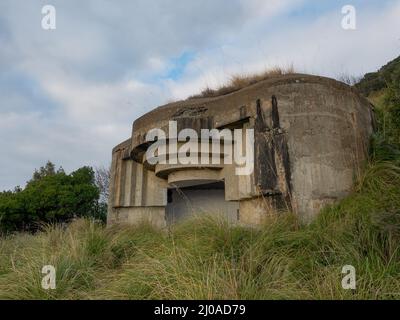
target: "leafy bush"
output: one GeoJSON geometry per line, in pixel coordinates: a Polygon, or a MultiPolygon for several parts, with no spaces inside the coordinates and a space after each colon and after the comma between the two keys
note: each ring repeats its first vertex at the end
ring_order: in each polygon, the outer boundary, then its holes
{"type": "Polygon", "coordinates": [[[0,193],[0,229],[5,232],[19,230],[25,230],[29,231],[36,230],[39,224],[53,222],[67,222],[76,217],[100,217],[105,211],[104,205],[98,203],[99,191],[94,182],[94,174],[93,169],[86,167],[81,168],[68,175],[62,170],[54,171],[54,165],[48,163],[46,167],[42,167],[40,171],[35,171],[33,179],[27,183],[25,190],[17,189],[13,192],[6,192],[0,193]]]}

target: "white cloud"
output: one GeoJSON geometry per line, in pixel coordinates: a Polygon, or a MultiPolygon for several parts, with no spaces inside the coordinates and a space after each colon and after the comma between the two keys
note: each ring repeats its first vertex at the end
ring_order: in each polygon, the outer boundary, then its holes
{"type": "Polygon", "coordinates": [[[366,8],[358,8],[358,28],[354,31],[346,31],[341,28],[340,5],[337,11],[328,13],[314,20],[297,23],[287,21],[286,26],[280,27],[278,32],[266,32],[262,29],[251,36],[260,39],[256,44],[247,40],[248,33],[242,31],[243,38],[237,39],[234,44],[226,44],[216,49],[198,54],[198,58],[189,65],[183,78],[175,82],[169,81],[168,86],[175,97],[184,98],[208,86],[213,88],[223,85],[232,75],[241,74],[256,73],[272,67],[279,66],[284,68],[293,65],[297,71],[307,73],[336,77],[344,73],[357,76],[376,70],[385,63],[399,55],[400,49],[400,33],[395,31],[400,29],[400,1],[395,1],[391,5],[383,6],[381,11],[370,10],[366,8]]]}
{"type": "Polygon", "coordinates": [[[267,1],[263,0],[241,0],[242,5],[244,10],[249,18],[263,18],[263,19],[272,17],[286,10],[294,7],[299,5],[305,1],[303,0],[271,0],[267,1]]]}

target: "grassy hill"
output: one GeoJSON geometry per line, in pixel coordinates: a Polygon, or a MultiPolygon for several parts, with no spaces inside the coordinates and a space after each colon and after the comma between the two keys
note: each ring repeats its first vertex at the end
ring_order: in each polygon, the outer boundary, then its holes
{"type": "Polygon", "coordinates": [[[368,97],[374,92],[378,92],[389,87],[391,83],[399,77],[400,73],[400,56],[395,59],[391,61],[381,68],[376,72],[367,73],[355,86],[362,94],[368,97]]]}
{"type": "Polygon", "coordinates": [[[177,225],[166,231],[156,230],[146,225],[134,227],[118,226],[107,228],[93,221],[80,219],[67,226],[47,226],[37,234],[22,233],[1,237],[0,242],[0,299],[255,299],[400,299],[400,165],[398,109],[400,92],[398,72],[400,62],[399,57],[376,73],[367,75],[356,86],[376,104],[379,130],[372,140],[370,160],[365,164],[364,173],[355,183],[353,194],[338,204],[324,209],[315,221],[305,226],[289,212],[272,218],[259,230],[235,225],[209,217],[197,217],[177,225]],[[57,269],[56,290],[45,291],[41,288],[42,266],[51,264],[57,269]],[[341,285],[344,265],[353,265],[356,270],[356,290],[344,290],[341,285]]]}
{"type": "Polygon", "coordinates": [[[379,129],[378,133],[381,139],[387,143],[400,147],[400,56],[384,66],[376,72],[366,74],[355,86],[358,90],[368,97],[375,106],[379,129]]]}

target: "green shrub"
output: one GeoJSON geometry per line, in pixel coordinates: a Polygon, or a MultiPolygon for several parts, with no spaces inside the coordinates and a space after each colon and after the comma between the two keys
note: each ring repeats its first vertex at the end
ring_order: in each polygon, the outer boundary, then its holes
{"type": "Polygon", "coordinates": [[[27,183],[25,190],[17,189],[13,192],[6,192],[0,193],[0,231],[7,232],[19,230],[32,231],[37,230],[40,224],[52,222],[67,222],[76,217],[91,217],[102,218],[107,209],[98,202],[99,196],[99,191],[94,182],[94,174],[93,169],[86,167],[81,168],[68,175],[62,170],[54,172],[48,162],[47,169],[42,168],[39,172],[36,171],[32,180],[27,183]]]}

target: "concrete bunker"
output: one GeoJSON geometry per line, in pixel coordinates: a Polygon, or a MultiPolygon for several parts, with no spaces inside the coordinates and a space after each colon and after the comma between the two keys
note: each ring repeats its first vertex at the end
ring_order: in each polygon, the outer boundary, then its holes
{"type": "MultiPolygon", "coordinates": [[[[281,210],[291,210],[307,221],[316,215],[322,207],[344,197],[351,191],[354,179],[367,155],[370,136],[374,128],[373,106],[351,87],[329,78],[299,74],[292,74],[273,77],[226,95],[216,97],[190,99],[169,104],[157,108],[134,121],[131,137],[113,149],[108,220],[108,224],[124,222],[134,224],[144,220],[160,227],[164,227],[194,213],[221,214],[229,220],[251,225],[261,224],[268,215],[275,214],[281,210]],[[148,151],[157,142],[146,140],[146,134],[155,127],[168,133],[164,140],[169,147],[175,137],[169,135],[170,121],[175,121],[178,131],[189,128],[200,136],[202,129],[221,130],[251,129],[254,133],[254,170],[248,175],[235,175],[235,164],[225,162],[204,164],[180,163],[154,164],[148,157],[148,151]]],[[[222,146],[217,156],[224,160],[227,152],[222,146]]],[[[200,151],[205,141],[194,141],[200,151]]],[[[175,155],[168,150],[167,158],[175,155]]],[[[243,144],[249,143],[243,134],[243,144]]]]}

